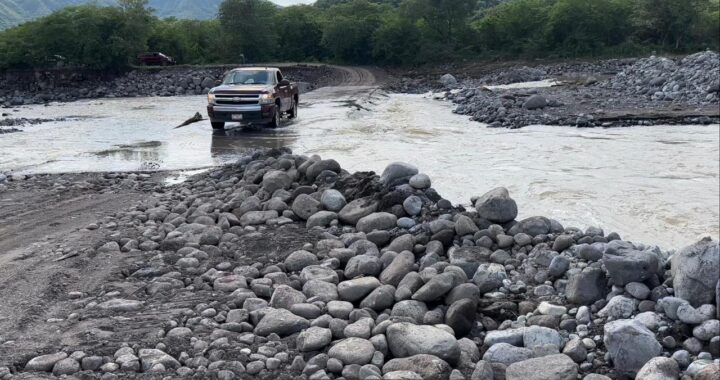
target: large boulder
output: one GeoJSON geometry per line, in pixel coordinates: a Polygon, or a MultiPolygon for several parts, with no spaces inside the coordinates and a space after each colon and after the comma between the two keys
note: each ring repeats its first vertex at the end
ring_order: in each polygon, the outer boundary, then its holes
{"type": "Polygon", "coordinates": [[[499,187],[489,191],[475,201],[475,207],[479,216],[492,222],[497,223],[505,223],[513,220],[517,217],[518,211],[516,202],[510,197],[507,189],[503,187],[499,187]]]}
{"type": "Polygon", "coordinates": [[[720,277],[720,245],[708,237],[683,249],[672,257],[671,264],[671,269],[673,276],[673,285],[675,296],[687,300],[692,305],[697,307],[703,304],[712,304],[715,300],[715,289],[720,277]]]}
{"type": "Polygon", "coordinates": [[[545,108],[548,104],[548,100],[544,96],[540,95],[531,95],[523,104],[524,109],[532,110],[545,108]]]}
{"type": "Polygon", "coordinates": [[[409,357],[392,359],[385,364],[382,369],[384,374],[397,371],[410,371],[419,374],[423,380],[447,380],[449,379],[452,368],[447,362],[433,355],[421,354],[409,357]]]}
{"type": "Polygon", "coordinates": [[[440,77],[439,81],[443,86],[448,87],[454,86],[457,84],[457,80],[452,74],[446,73],[440,77]]]}
{"type": "Polygon", "coordinates": [[[363,365],[368,364],[371,360],[375,351],[373,344],[369,340],[353,337],[351,338],[343,339],[331,347],[328,353],[328,357],[340,360],[343,364],[348,365],[352,364],[363,365]]]}
{"type": "Polygon", "coordinates": [[[380,180],[385,186],[390,187],[396,186],[404,183],[408,183],[410,178],[419,173],[418,168],[410,164],[399,162],[395,162],[388,165],[384,170],[381,176],[380,180]]]}
{"type": "Polygon", "coordinates": [[[395,357],[407,357],[419,354],[427,354],[437,356],[452,365],[456,365],[460,357],[460,348],[455,337],[446,331],[436,327],[427,325],[419,325],[404,322],[392,324],[388,327],[386,333],[389,349],[395,357]]]}
{"type": "Polygon", "coordinates": [[[653,333],[638,321],[625,319],[607,323],[604,327],[604,343],[613,362],[615,369],[619,372],[630,377],[634,377],[641,368],[652,358],[661,355],[662,351],[662,347],[657,341],[653,333]]]}
{"type": "Polygon", "coordinates": [[[320,211],[320,202],[311,196],[307,194],[300,194],[293,202],[291,207],[293,212],[301,219],[306,220],[311,216],[319,211],[320,211]]]}
{"type": "Polygon", "coordinates": [[[622,286],[632,282],[643,282],[658,272],[659,260],[658,256],[654,253],[649,251],[641,251],[629,249],[623,250],[606,250],[603,259],[603,263],[613,284],[615,285],[622,286]]]}
{"type": "Polygon", "coordinates": [[[583,305],[589,305],[600,299],[605,297],[607,288],[606,284],[607,280],[604,272],[598,268],[589,267],[580,272],[570,277],[566,289],[566,295],[568,300],[574,304],[583,305]]]}
{"type": "Polygon", "coordinates": [[[578,373],[578,366],[571,358],[564,354],[555,354],[526,360],[509,365],[506,370],[505,375],[505,380],[576,380],[578,373]]]}

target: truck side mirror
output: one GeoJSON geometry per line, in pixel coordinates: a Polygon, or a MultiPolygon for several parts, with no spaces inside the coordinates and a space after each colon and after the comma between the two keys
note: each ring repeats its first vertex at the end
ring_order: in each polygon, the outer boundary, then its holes
{"type": "Polygon", "coordinates": [[[286,79],[284,79],[279,82],[280,87],[281,86],[288,86],[290,85],[290,81],[286,79]]]}

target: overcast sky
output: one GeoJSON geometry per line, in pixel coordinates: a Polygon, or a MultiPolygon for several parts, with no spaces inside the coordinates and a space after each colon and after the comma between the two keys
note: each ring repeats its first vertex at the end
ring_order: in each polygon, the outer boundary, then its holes
{"type": "Polygon", "coordinates": [[[277,4],[284,6],[300,4],[311,4],[315,2],[315,0],[269,0],[277,4]]]}

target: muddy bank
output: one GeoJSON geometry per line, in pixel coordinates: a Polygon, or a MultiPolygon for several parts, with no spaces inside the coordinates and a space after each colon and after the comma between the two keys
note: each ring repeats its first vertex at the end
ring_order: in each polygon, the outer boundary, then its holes
{"type": "MultiPolygon", "coordinates": [[[[48,70],[41,72],[7,72],[0,90],[0,105],[7,107],[29,104],[41,104],[55,101],[64,102],[85,99],[125,97],[197,95],[206,93],[225,72],[236,66],[228,66],[140,68],[118,76],[102,75],[89,71],[48,70]]],[[[309,91],[315,88],[341,82],[344,76],[343,72],[335,67],[323,65],[304,65],[284,64],[279,66],[290,80],[305,83],[304,88],[309,91]]]]}
{"type": "MultiPolygon", "coordinates": [[[[282,149],[250,155],[229,166],[213,169],[174,186],[162,186],[139,174],[101,176],[108,191],[118,191],[121,185],[138,188],[138,198],[122,210],[99,214],[97,219],[45,246],[28,246],[21,258],[0,265],[0,335],[0,377],[10,379],[70,375],[90,379],[178,377],[182,378],[509,379],[528,379],[528,373],[572,379],[598,373],[593,379],[640,378],[659,371],[699,380],[715,379],[720,372],[720,328],[716,288],[720,271],[718,241],[704,240],[677,252],[622,240],[620,234],[593,227],[584,230],[562,225],[560,221],[537,216],[516,221],[520,206],[503,187],[472,198],[470,208],[456,207],[433,189],[433,181],[410,164],[389,164],[379,176],[371,172],[348,173],[335,160],[296,155],[282,149]],[[27,275],[37,278],[54,273],[35,293],[27,275]]],[[[4,191],[22,191],[22,181],[13,179],[4,191]]]]}
{"type": "Polygon", "coordinates": [[[508,67],[493,66],[477,77],[469,77],[465,74],[428,77],[402,78],[389,85],[390,90],[413,93],[429,91],[438,93],[437,98],[450,100],[457,105],[455,112],[493,127],[518,128],[530,125],[559,125],[583,127],[610,127],[640,125],[697,124],[717,123],[720,118],[720,97],[719,92],[720,58],[716,52],[703,52],[680,58],[652,57],[634,60],[614,60],[585,63],[562,63],[551,65],[508,67]],[[532,83],[525,84],[521,82],[552,81],[554,85],[538,87],[532,83]],[[515,84],[510,86],[495,85],[515,84]]]}

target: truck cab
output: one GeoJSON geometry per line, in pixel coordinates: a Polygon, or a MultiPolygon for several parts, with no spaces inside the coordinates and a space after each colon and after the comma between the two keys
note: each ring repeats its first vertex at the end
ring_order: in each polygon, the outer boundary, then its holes
{"type": "Polygon", "coordinates": [[[283,74],[278,68],[256,67],[245,67],[231,70],[225,74],[221,84],[209,91],[207,110],[213,129],[223,129],[226,122],[235,122],[245,125],[253,124],[258,125],[267,125],[273,128],[277,127],[282,116],[286,114],[288,118],[296,118],[299,99],[298,86],[284,78],[283,74]]]}

